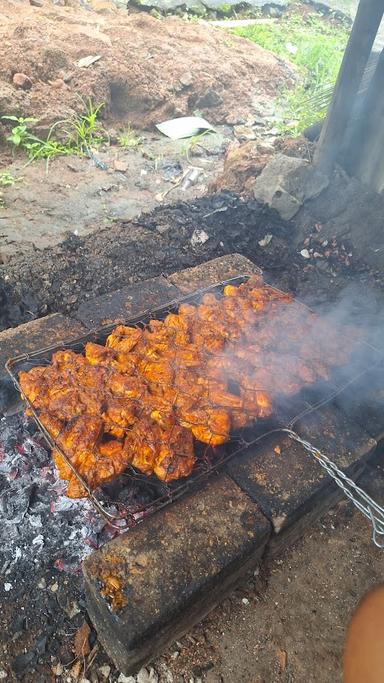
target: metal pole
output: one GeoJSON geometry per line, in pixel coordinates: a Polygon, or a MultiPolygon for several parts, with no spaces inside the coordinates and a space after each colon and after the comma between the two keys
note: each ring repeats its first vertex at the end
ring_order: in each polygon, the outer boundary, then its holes
{"type": "Polygon", "coordinates": [[[356,16],[340,69],[333,96],[320,137],[313,163],[324,173],[328,175],[332,172],[337,157],[341,147],[352,107],[356,95],[384,12],[384,0],[360,0],[356,16]]]}

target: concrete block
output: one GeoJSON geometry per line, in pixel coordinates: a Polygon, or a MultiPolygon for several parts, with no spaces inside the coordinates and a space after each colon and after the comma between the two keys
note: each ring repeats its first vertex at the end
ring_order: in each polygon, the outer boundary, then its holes
{"type": "Polygon", "coordinates": [[[261,269],[248,259],[240,254],[232,254],[217,258],[188,269],[170,275],[167,279],[183,293],[187,294],[203,287],[207,287],[239,275],[251,275],[257,273],[261,273],[261,269]]]}
{"type": "MultiPolygon", "coordinates": [[[[272,524],[277,535],[290,529],[290,543],[301,535],[304,529],[342,496],[329,476],[304,447],[282,432],[273,435],[265,440],[249,446],[243,455],[235,456],[226,466],[227,473],[260,507],[272,524]]],[[[334,406],[329,406],[325,408],[314,410],[295,425],[295,431],[325,454],[352,477],[356,478],[363,470],[368,459],[373,453],[377,444],[365,431],[334,406]]]]}
{"type": "Polygon", "coordinates": [[[145,280],[105,294],[82,303],[74,315],[89,328],[96,328],[116,322],[123,321],[136,316],[143,312],[160,306],[176,298],[180,295],[177,289],[162,276],[156,278],[145,280]]]}
{"type": "Polygon", "coordinates": [[[151,516],[125,534],[112,541],[86,559],[83,568],[89,613],[104,647],[119,669],[126,674],[134,673],[151,660],[205,616],[247,572],[259,562],[270,534],[270,525],[257,506],[228,476],[214,476],[198,490],[151,516]]]}

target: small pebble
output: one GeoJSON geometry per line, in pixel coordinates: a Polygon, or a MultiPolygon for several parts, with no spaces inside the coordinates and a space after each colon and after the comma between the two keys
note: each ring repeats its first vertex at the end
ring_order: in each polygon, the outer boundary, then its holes
{"type": "Polygon", "coordinates": [[[8,592],[12,589],[12,584],[10,583],[4,583],[4,589],[7,593],[8,592]]]}
{"type": "Polygon", "coordinates": [[[180,654],[180,652],[178,651],[176,651],[172,653],[171,658],[174,660],[178,658],[180,654]]]}
{"type": "Polygon", "coordinates": [[[44,589],[46,588],[46,582],[45,578],[42,578],[37,585],[38,585],[39,588],[44,589]]]}
{"type": "Polygon", "coordinates": [[[118,683],[136,683],[136,679],[137,680],[135,677],[131,676],[128,677],[121,673],[119,676],[118,680],[117,678],[118,683]]]}
{"type": "Polygon", "coordinates": [[[2,680],[6,678],[7,678],[7,672],[3,670],[0,670],[0,679],[2,680]]]}
{"type": "Polygon", "coordinates": [[[109,665],[105,664],[100,667],[99,670],[103,677],[108,678],[111,670],[111,668],[109,665]]]}
{"type": "Polygon", "coordinates": [[[247,598],[243,598],[242,601],[242,602],[244,605],[248,605],[249,604],[249,600],[247,598]]]}
{"type": "Polygon", "coordinates": [[[55,591],[56,593],[59,587],[57,582],[53,583],[55,584],[51,584],[50,588],[51,592],[55,593],[55,591]]]}
{"type": "Polygon", "coordinates": [[[310,258],[310,254],[308,250],[309,249],[304,249],[300,251],[301,256],[304,258],[308,259],[310,258]]]}

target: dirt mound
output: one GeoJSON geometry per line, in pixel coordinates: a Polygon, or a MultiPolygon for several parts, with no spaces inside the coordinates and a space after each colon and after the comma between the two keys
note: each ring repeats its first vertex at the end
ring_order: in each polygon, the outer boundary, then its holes
{"type": "Polygon", "coordinates": [[[159,20],[145,14],[132,14],[116,9],[104,14],[95,13],[90,6],[63,7],[46,3],[43,7],[35,7],[23,2],[0,0],[0,40],[3,48],[0,69],[0,114],[15,114],[39,118],[43,126],[85,109],[78,96],[91,97],[95,103],[105,102],[104,117],[131,123],[134,127],[147,128],[164,119],[200,111],[214,123],[235,123],[255,112],[261,113],[266,99],[273,98],[281,87],[293,83],[295,76],[293,69],[270,53],[249,42],[218,29],[172,18],[159,20]],[[77,61],[90,55],[102,57],[88,68],[78,66],[77,61]],[[24,74],[28,79],[14,78],[15,74],[24,74]]]}

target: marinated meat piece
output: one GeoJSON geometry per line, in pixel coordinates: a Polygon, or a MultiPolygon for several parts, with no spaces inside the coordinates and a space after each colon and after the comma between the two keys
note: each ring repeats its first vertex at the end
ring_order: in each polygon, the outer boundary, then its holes
{"type": "MultiPolygon", "coordinates": [[[[331,366],[346,362],[356,337],[355,331],[348,330],[340,344],[340,330],[315,316],[309,309],[292,301],[292,297],[263,284],[262,276],[256,275],[238,287],[232,284],[225,286],[222,298],[211,292],[204,294],[199,305],[184,303],[162,320],[152,320],[143,328],[118,325],[107,338],[105,346],[88,341],[83,356],[65,348],[53,354],[51,364],[20,373],[20,387],[37,412],[44,426],[65,452],[78,473],[85,478],[91,490],[121,473],[130,464],[147,476],[154,474],[167,483],[191,473],[195,460],[193,438],[212,447],[229,441],[231,429],[241,429],[255,420],[267,418],[273,411],[272,397],[294,395],[304,386],[329,377],[331,366]]],[[[87,493],[57,449],[53,455],[61,477],[68,482],[68,496],[83,496],[87,493]]]]}
{"type": "Polygon", "coordinates": [[[162,441],[159,454],[156,459],[154,469],[156,476],[163,481],[168,482],[187,476],[191,473],[196,459],[194,453],[193,438],[190,431],[176,424],[162,433],[162,441]]]}
{"type": "Polygon", "coordinates": [[[133,349],[141,338],[142,334],[142,330],[140,328],[132,327],[127,327],[123,325],[118,325],[108,337],[106,341],[106,345],[108,348],[112,348],[120,352],[128,353],[133,349]]]}

